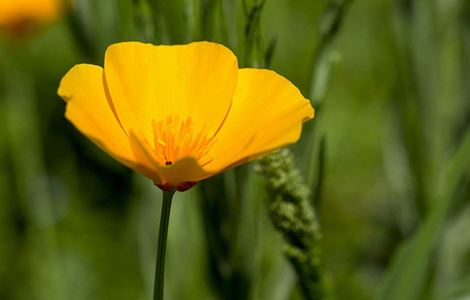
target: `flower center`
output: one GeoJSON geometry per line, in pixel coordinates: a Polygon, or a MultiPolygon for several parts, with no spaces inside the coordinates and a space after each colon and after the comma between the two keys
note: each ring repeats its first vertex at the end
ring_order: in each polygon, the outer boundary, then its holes
{"type": "Polygon", "coordinates": [[[164,120],[154,121],[153,125],[154,137],[154,143],[156,155],[159,164],[169,166],[178,160],[187,157],[192,157],[202,166],[213,160],[206,156],[214,140],[213,136],[207,134],[205,128],[199,129],[196,127],[191,117],[182,118],[177,115],[169,115],[164,120]]]}

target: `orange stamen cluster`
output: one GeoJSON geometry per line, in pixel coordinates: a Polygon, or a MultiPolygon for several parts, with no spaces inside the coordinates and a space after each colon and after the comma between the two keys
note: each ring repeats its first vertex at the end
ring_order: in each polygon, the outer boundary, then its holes
{"type": "Polygon", "coordinates": [[[213,159],[205,157],[214,141],[213,136],[207,134],[204,128],[198,129],[190,116],[183,119],[177,115],[170,115],[163,120],[155,121],[153,124],[155,153],[159,164],[169,166],[178,160],[187,157],[191,157],[195,159],[202,167],[213,159]]]}

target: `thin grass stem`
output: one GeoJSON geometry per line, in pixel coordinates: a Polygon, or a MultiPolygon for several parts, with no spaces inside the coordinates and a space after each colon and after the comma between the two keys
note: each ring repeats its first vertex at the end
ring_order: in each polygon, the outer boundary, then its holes
{"type": "Polygon", "coordinates": [[[170,192],[163,192],[163,198],[160,221],[158,242],[157,251],[157,258],[155,271],[154,286],[154,300],[163,300],[164,290],[164,275],[165,257],[169,220],[171,207],[174,191],[170,192]]]}

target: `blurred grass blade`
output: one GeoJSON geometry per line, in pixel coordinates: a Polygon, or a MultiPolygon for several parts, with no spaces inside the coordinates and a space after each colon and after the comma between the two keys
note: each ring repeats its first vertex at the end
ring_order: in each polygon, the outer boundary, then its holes
{"type": "Polygon", "coordinates": [[[246,17],[245,34],[245,50],[244,61],[243,65],[253,67],[265,67],[265,54],[263,34],[261,28],[261,17],[265,1],[266,0],[258,0],[253,3],[248,3],[248,0],[243,0],[243,6],[246,17]]]}
{"type": "MultiPolygon", "coordinates": [[[[7,65],[0,73],[9,74],[5,77],[5,83],[4,107],[6,132],[5,143],[11,162],[12,171],[10,175],[13,183],[10,192],[18,203],[18,212],[23,227],[25,242],[31,246],[24,252],[32,267],[30,273],[21,280],[29,281],[31,291],[41,299],[45,299],[46,295],[51,299],[63,299],[68,289],[67,281],[60,265],[60,252],[57,241],[57,234],[55,225],[58,219],[53,207],[55,203],[50,190],[50,178],[47,172],[41,136],[40,112],[34,87],[34,78],[28,53],[11,47],[7,65]]],[[[19,258],[22,253],[17,253],[19,258]]]]}
{"type": "Polygon", "coordinates": [[[158,28],[155,27],[157,22],[155,20],[153,7],[146,1],[138,1],[133,5],[134,15],[134,37],[138,40],[149,42],[153,42],[158,41],[161,34],[158,30],[161,29],[159,25],[158,28]]]}
{"type": "Polygon", "coordinates": [[[218,299],[250,299],[250,295],[255,292],[255,271],[257,267],[255,260],[255,255],[259,239],[257,228],[259,220],[258,216],[260,203],[247,200],[252,199],[248,193],[253,191],[253,173],[248,173],[246,167],[241,167],[205,181],[199,185],[201,212],[204,222],[205,237],[207,238],[208,264],[209,264],[208,273],[210,283],[218,299]],[[246,250],[246,245],[250,245],[250,251],[246,250]]]}
{"type": "MultiPolygon", "coordinates": [[[[321,110],[321,106],[327,90],[331,66],[337,59],[338,54],[331,50],[331,45],[340,30],[350,6],[354,0],[329,0],[326,9],[321,18],[320,27],[320,36],[313,54],[313,62],[310,74],[310,83],[308,96],[310,100],[314,105],[317,116],[321,110]]],[[[303,155],[303,160],[308,167],[307,174],[307,185],[318,187],[319,182],[315,182],[315,178],[318,180],[323,180],[323,177],[316,177],[313,172],[316,168],[316,160],[314,149],[318,142],[323,140],[324,134],[318,134],[316,127],[306,127],[307,143],[306,150],[303,155]]],[[[319,155],[326,153],[326,145],[323,145],[319,155]]],[[[315,197],[320,196],[321,191],[316,191],[315,197]]],[[[318,202],[318,199],[313,201],[318,202]]]]}
{"type": "Polygon", "coordinates": [[[120,38],[126,40],[135,40],[135,32],[134,13],[135,15],[133,4],[133,0],[118,0],[117,3],[119,17],[120,33],[120,38]]]}
{"type": "Polygon", "coordinates": [[[326,139],[327,139],[325,135],[323,135],[320,140],[320,143],[318,152],[318,156],[317,167],[314,169],[317,170],[316,181],[314,187],[312,200],[313,202],[313,206],[318,210],[321,205],[322,196],[323,192],[324,181],[326,165],[326,150],[327,144],[326,139]]]}
{"type": "Polygon", "coordinates": [[[448,168],[439,193],[436,198],[434,207],[412,239],[402,246],[395,256],[388,274],[385,278],[380,290],[378,299],[385,300],[413,300],[420,299],[428,273],[431,256],[436,242],[439,237],[441,227],[445,220],[448,211],[451,206],[454,195],[464,174],[469,172],[470,168],[470,132],[467,133],[463,141],[449,162],[448,168]]]}
{"type": "Polygon", "coordinates": [[[200,37],[205,40],[214,41],[218,41],[227,44],[229,39],[228,35],[228,31],[224,9],[222,0],[202,0],[200,6],[200,18],[199,22],[200,32],[200,37]]]}
{"type": "Polygon", "coordinates": [[[185,43],[189,42],[189,25],[195,22],[193,16],[193,9],[192,5],[188,5],[187,1],[181,0],[168,1],[158,0],[152,0],[154,1],[146,0],[152,8],[153,13],[154,29],[155,34],[154,43],[185,43]]]}
{"type": "Polygon", "coordinates": [[[455,283],[455,285],[450,288],[450,290],[445,298],[446,299],[469,299],[470,297],[470,275],[467,276],[467,277],[463,279],[459,282],[455,283]]]}
{"type": "Polygon", "coordinates": [[[334,39],[339,31],[344,20],[344,18],[353,0],[332,0],[328,2],[326,10],[323,15],[320,26],[320,37],[314,54],[314,58],[311,74],[311,79],[309,96],[312,101],[317,104],[320,104],[324,97],[326,91],[331,65],[333,61],[331,56],[330,47],[334,39]]]}
{"type": "Polygon", "coordinates": [[[277,44],[277,40],[278,39],[274,38],[272,39],[271,39],[266,48],[265,55],[265,59],[264,57],[265,63],[265,67],[268,68],[271,66],[272,61],[276,48],[277,44]]]}
{"type": "Polygon", "coordinates": [[[85,27],[84,22],[80,16],[80,11],[84,10],[83,6],[87,3],[82,2],[76,3],[76,8],[67,10],[66,17],[66,21],[70,31],[74,39],[75,44],[83,56],[88,59],[92,61],[97,57],[95,46],[92,39],[92,36],[90,35],[85,27]]]}

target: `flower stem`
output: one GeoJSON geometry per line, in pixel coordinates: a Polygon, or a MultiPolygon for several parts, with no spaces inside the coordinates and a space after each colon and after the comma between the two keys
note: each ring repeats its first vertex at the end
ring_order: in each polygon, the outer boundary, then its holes
{"type": "Polygon", "coordinates": [[[174,191],[168,192],[163,191],[163,202],[162,204],[160,221],[158,242],[157,253],[157,257],[155,273],[154,284],[154,300],[162,300],[164,292],[164,273],[165,257],[167,237],[169,221],[171,207],[174,191]]]}

